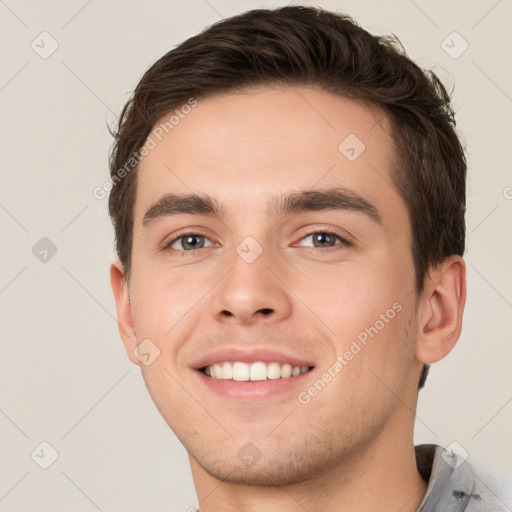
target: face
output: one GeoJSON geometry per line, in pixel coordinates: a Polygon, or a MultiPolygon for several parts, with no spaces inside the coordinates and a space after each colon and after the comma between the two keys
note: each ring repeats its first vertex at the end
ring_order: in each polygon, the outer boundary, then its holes
{"type": "Polygon", "coordinates": [[[129,293],[131,318],[136,337],[124,339],[131,360],[140,365],[148,390],[162,415],[191,455],[191,464],[223,480],[259,484],[291,483],[304,480],[322,468],[331,467],[368,447],[392,420],[398,400],[407,393],[414,360],[415,312],[414,269],[410,248],[411,233],[405,204],[391,184],[392,148],[389,123],[381,111],[344,98],[307,88],[287,89],[256,88],[246,93],[232,93],[203,99],[167,133],[143,159],[139,167],[134,219],[134,236],[129,293]],[[140,361],[133,353],[136,343],[144,343],[140,361]]]}

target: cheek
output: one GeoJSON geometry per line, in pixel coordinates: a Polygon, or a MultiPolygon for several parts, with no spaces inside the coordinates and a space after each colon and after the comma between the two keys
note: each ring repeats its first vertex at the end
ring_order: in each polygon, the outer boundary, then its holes
{"type": "MultiPolygon", "coordinates": [[[[347,322],[338,321],[338,330],[347,329],[357,333],[355,336],[338,334],[334,343],[335,355],[323,368],[324,373],[308,384],[308,388],[304,390],[311,402],[311,406],[319,416],[324,413],[333,416],[332,423],[339,436],[351,435],[357,437],[380,428],[393,412],[403,393],[414,352],[411,330],[406,327],[411,318],[404,308],[397,312],[388,313],[387,321],[370,317],[365,309],[357,320],[347,317],[347,322]]],[[[377,306],[376,310],[386,315],[387,308],[380,310],[377,306]]]]}
{"type": "Polygon", "coordinates": [[[193,272],[189,272],[185,275],[174,273],[171,278],[168,272],[156,272],[151,269],[145,273],[141,268],[134,280],[131,292],[131,309],[133,320],[138,336],[153,337],[164,343],[168,342],[186,325],[188,316],[194,309],[200,301],[201,297],[205,294],[206,284],[205,280],[192,279],[193,272]]]}
{"type": "Polygon", "coordinates": [[[347,363],[343,377],[352,387],[354,391],[354,400],[377,407],[377,403],[394,404],[403,391],[414,355],[414,319],[412,309],[398,301],[384,305],[373,319],[368,319],[368,323],[350,340],[348,349],[344,353],[344,359],[353,358],[347,363]],[[353,386],[352,382],[358,383],[353,386]]]}
{"type": "Polygon", "coordinates": [[[361,393],[371,393],[380,388],[384,394],[389,393],[386,389],[386,384],[396,388],[404,381],[414,353],[414,328],[410,326],[414,319],[414,312],[410,306],[413,295],[407,295],[409,289],[404,284],[404,276],[392,268],[385,270],[373,271],[371,267],[353,265],[349,270],[335,273],[312,275],[310,280],[316,284],[310,287],[303,286],[298,295],[304,297],[304,301],[329,329],[333,347],[332,361],[326,361],[327,369],[338,360],[338,373],[346,383],[339,388],[354,390],[359,399],[361,393]]]}
{"type": "Polygon", "coordinates": [[[173,326],[177,320],[174,315],[170,297],[166,296],[161,290],[153,287],[150,293],[144,293],[147,290],[135,289],[132,296],[137,298],[131,302],[131,308],[133,321],[138,338],[150,338],[156,342],[157,340],[161,342],[165,339],[165,335],[173,326]]]}
{"type": "MultiPolygon", "coordinates": [[[[369,265],[355,262],[325,272],[325,268],[309,272],[306,279],[296,279],[294,285],[295,289],[313,313],[325,323],[343,348],[345,343],[355,337],[366,328],[371,326],[399,299],[400,284],[395,282],[392,274],[381,269],[374,270],[369,265]]],[[[389,316],[395,317],[392,310],[389,316]]]]}

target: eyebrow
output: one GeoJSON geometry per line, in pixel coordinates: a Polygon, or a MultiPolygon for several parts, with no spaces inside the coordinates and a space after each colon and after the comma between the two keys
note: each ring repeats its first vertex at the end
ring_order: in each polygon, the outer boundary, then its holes
{"type": "MultiPolygon", "coordinates": [[[[274,216],[283,216],[293,213],[301,213],[309,211],[319,211],[340,210],[351,211],[361,213],[377,224],[382,225],[382,218],[377,208],[365,198],[351,190],[341,187],[322,190],[314,190],[294,192],[274,196],[267,204],[267,212],[274,216]]],[[[145,227],[159,219],[182,214],[205,215],[213,217],[221,217],[226,215],[226,208],[211,196],[192,193],[187,195],[167,194],[159,199],[148,209],[143,218],[143,226],[145,227]]]]}

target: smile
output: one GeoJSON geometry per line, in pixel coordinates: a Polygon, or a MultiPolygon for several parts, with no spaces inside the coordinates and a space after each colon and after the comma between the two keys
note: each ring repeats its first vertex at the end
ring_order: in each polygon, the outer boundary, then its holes
{"type": "Polygon", "coordinates": [[[284,379],[295,377],[308,372],[313,368],[310,366],[293,366],[287,363],[283,364],[276,362],[266,362],[258,361],[251,363],[237,361],[233,362],[229,361],[223,361],[207,366],[201,369],[202,373],[207,376],[212,378],[222,380],[247,381],[258,381],[284,379]]]}

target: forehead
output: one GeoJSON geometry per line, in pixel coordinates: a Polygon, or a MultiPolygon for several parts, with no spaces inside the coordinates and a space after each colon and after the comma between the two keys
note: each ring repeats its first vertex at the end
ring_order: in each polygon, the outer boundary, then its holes
{"type": "Polygon", "coordinates": [[[329,93],[302,87],[279,89],[265,87],[252,89],[242,93],[230,93],[197,99],[197,105],[183,110],[169,122],[172,112],[155,125],[148,139],[148,147],[153,146],[139,165],[135,218],[140,220],[148,206],[166,193],[205,193],[215,196],[220,203],[239,211],[247,211],[247,206],[261,200],[262,209],[267,207],[269,195],[296,189],[303,190],[339,186],[356,191],[374,203],[386,207],[401,200],[394,189],[389,173],[394,154],[389,121],[380,109],[329,93]]]}

